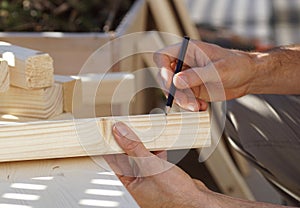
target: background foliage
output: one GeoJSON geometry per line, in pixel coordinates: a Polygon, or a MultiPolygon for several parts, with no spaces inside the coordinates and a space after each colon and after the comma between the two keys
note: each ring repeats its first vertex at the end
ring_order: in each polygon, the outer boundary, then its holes
{"type": "Polygon", "coordinates": [[[134,1],[135,0],[53,0],[0,0],[0,31],[34,31],[38,32],[47,31],[76,32],[98,32],[114,30],[120,22],[134,1]]]}

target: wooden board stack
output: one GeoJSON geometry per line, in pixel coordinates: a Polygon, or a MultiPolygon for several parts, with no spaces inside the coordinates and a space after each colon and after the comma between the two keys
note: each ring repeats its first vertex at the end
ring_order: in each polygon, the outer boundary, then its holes
{"type": "Polygon", "coordinates": [[[48,87],[52,86],[54,81],[53,76],[54,71],[53,66],[53,61],[49,54],[34,50],[17,46],[4,42],[0,42],[0,54],[2,54],[2,58],[8,62],[9,67],[10,79],[11,85],[19,87],[25,89],[32,89],[48,87]]]}
{"type": "MultiPolygon", "coordinates": [[[[63,113],[63,96],[64,84],[62,83],[54,83],[54,76],[53,61],[49,54],[42,52],[9,44],[5,42],[0,42],[0,54],[2,57],[0,68],[0,113],[6,115],[18,116],[27,118],[42,119],[48,119],[63,113]]],[[[70,82],[73,80],[69,80],[64,83],[70,82]]]]}

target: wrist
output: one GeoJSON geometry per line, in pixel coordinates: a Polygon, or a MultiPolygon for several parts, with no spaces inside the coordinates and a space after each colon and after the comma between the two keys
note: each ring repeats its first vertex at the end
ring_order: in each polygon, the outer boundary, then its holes
{"type": "Polygon", "coordinates": [[[273,86],[274,78],[276,75],[275,71],[273,67],[274,65],[274,61],[271,54],[267,52],[266,53],[262,52],[262,53],[258,52],[254,52],[249,54],[251,60],[252,68],[252,80],[249,84],[248,90],[247,94],[265,94],[270,92],[273,86]]]}
{"type": "Polygon", "coordinates": [[[253,72],[255,76],[249,87],[249,94],[299,94],[300,91],[298,85],[298,78],[300,74],[299,66],[300,62],[300,45],[293,45],[291,46],[285,46],[277,47],[269,51],[261,53],[249,53],[253,64],[253,72]]]}

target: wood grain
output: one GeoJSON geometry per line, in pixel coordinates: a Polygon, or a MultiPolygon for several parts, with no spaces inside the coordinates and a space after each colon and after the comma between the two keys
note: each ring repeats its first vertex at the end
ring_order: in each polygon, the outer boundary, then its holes
{"type": "Polygon", "coordinates": [[[132,116],[110,117],[57,121],[21,123],[0,126],[0,161],[14,161],[53,158],[61,158],[81,156],[103,155],[107,154],[122,153],[122,149],[117,145],[113,137],[111,129],[113,124],[118,121],[124,122],[131,127],[143,142],[147,148],[153,151],[156,150],[175,149],[203,147],[210,145],[210,124],[208,112],[200,112],[198,113],[181,113],[171,114],[167,116],[160,114],[132,116]]]}
{"type": "Polygon", "coordinates": [[[82,102],[82,86],[81,79],[78,77],[70,76],[58,75],[54,75],[55,83],[58,83],[62,85],[63,93],[63,111],[67,113],[71,113],[73,112],[73,108],[81,106],[82,102]]]}
{"type": "Polygon", "coordinates": [[[108,165],[102,157],[80,157],[76,158],[70,158],[46,160],[39,160],[29,161],[0,163],[0,207],[61,207],[68,208],[91,207],[118,207],[124,207],[137,208],[139,207],[118,178],[111,170],[108,165]],[[25,197],[25,200],[20,200],[19,197],[25,197]],[[92,202],[99,206],[91,206],[92,202]]]}
{"type": "Polygon", "coordinates": [[[58,84],[54,84],[53,86],[48,88],[42,89],[35,89],[29,90],[10,86],[9,90],[4,93],[0,93],[0,113],[5,114],[10,114],[16,116],[30,117],[44,119],[57,115],[63,112],[62,107],[63,109],[63,97],[62,86],[58,84]]]}
{"type": "Polygon", "coordinates": [[[34,50],[14,45],[4,42],[0,42],[0,53],[4,59],[8,62],[9,67],[10,79],[10,84],[24,89],[37,88],[50,87],[53,83],[53,71],[54,73],[53,65],[53,61],[49,54],[34,50]]]}
{"type": "Polygon", "coordinates": [[[0,93],[2,93],[8,90],[9,86],[9,78],[8,65],[6,61],[2,59],[0,59],[0,93]]]}

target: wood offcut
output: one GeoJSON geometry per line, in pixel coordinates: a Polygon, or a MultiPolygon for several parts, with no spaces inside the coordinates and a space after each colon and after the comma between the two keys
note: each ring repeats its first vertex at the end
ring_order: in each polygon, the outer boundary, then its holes
{"type": "Polygon", "coordinates": [[[24,89],[16,87],[11,86],[6,92],[0,94],[0,114],[10,114],[16,116],[31,117],[35,118],[46,119],[59,114],[63,113],[63,97],[62,86],[56,83],[51,87],[43,89],[24,89]]]}
{"type": "Polygon", "coordinates": [[[10,84],[21,88],[28,89],[50,87],[54,83],[53,75],[54,71],[53,64],[53,59],[49,55],[49,54],[34,50],[14,45],[4,42],[0,42],[0,53],[3,59],[7,61],[9,66],[10,80],[10,84]]]}

